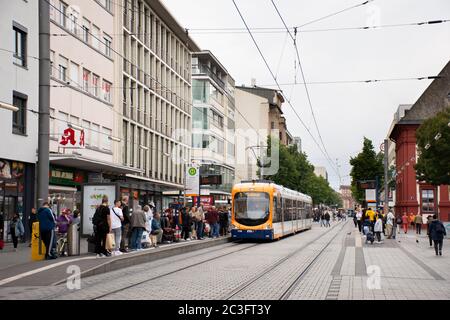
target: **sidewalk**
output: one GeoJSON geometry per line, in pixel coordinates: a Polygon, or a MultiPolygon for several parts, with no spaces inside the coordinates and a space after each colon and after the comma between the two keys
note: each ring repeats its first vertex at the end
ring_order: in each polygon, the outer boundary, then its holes
{"type": "Polygon", "coordinates": [[[187,252],[193,251],[229,242],[232,239],[228,236],[215,239],[207,238],[201,241],[195,240],[161,245],[157,248],[151,248],[125,254],[115,257],[101,258],[97,258],[96,255],[91,253],[78,256],[63,257],[53,260],[31,261],[31,251],[27,244],[19,244],[18,252],[14,252],[12,244],[6,244],[4,249],[0,253],[0,287],[5,286],[45,286],[54,285],[65,281],[73,273],[69,272],[68,267],[74,265],[80,268],[81,274],[84,277],[120,269],[139,264],[187,252]]]}

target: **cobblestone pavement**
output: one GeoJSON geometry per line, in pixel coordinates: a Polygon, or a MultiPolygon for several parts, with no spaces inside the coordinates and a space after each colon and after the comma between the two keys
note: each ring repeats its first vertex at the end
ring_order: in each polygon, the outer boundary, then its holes
{"type": "Polygon", "coordinates": [[[332,228],[322,228],[315,224],[312,229],[278,241],[267,243],[238,243],[226,244],[179,255],[83,279],[79,290],[69,290],[66,285],[46,287],[10,287],[0,288],[0,299],[188,299],[240,299],[244,300],[261,299],[319,299],[323,300],[350,299],[433,299],[450,299],[450,271],[449,240],[444,240],[444,255],[437,257],[429,246],[426,235],[398,234],[396,240],[386,238],[383,243],[366,244],[351,221],[335,223],[332,228]]]}

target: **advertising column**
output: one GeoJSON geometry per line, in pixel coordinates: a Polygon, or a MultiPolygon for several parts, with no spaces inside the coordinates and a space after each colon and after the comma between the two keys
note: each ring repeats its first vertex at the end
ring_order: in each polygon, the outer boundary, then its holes
{"type": "Polygon", "coordinates": [[[93,218],[96,208],[101,204],[103,196],[108,196],[110,206],[116,198],[118,191],[118,185],[114,184],[98,185],[90,185],[86,184],[88,185],[83,185],[83,207],[81,219],[82,219],[82,230],[81,234],[84,236],[90,236],[93,232],[92,218],[93,218]]]}

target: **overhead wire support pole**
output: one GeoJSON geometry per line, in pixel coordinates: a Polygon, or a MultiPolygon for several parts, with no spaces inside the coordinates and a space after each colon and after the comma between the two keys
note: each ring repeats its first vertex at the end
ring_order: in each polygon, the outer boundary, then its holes
{"type": "Polygon", "coordinates": [[[37,175],[37,205],[40,206],[48,199],[49,175],[49,127],[50,119],[49,115],[50,97],[50,75],[51,71],[50,56],[50,6],[47,0],[39,0],[39,111],[38,134],[38,152],[37,175]]]}

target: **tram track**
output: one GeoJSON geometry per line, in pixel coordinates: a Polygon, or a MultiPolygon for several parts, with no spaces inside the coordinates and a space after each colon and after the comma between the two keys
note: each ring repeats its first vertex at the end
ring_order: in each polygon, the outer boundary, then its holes
{"type": "MultiPolygon", "coordinates": [[[[289,260],[295,257],[299,253],[315,242],[321,239],[327,235],[339,225],[335,225],[334,227],[327,232],[311,240],[299,248],[282,258],[278,260],[250,279],[236,288],[223,298],[223,300],[229,300],[241,293],[255,283],[264,277],[268,273],[279,267],[289,260]]],[[[283,293],[278,300],[287,300],[300,282],[301,280],[311,268],[312,266],[333,241],[340,233],[343,229],[346,226],[347,222],[343,222],[342,226],[336,233],[325,245],[313,259],[308,264],[289,286],[283,293]]]]}
{"type": "MultiPolygon", "coordinates": [[[[90,300],[98,300],[114,294],[137,286],[155,280],[192,268],[208,262],[220,259],[229,255],[249,249],[259,245],[261,243],[256,243],[227,253],[210,258],[205,259],[196,263],[167,272],[132,284],[109,292],[95,297],[90,300]]],[[[189,258],[197,257],[203,255],[211,253],[209,252],[204,252],[191,257],[189,258]]],[[[240,242],[236,243],[232,246],[237,246],[244,243],[240,242]]],[[[187,259],[183,258],[173,261],[178,262],[187,259]]]]}

